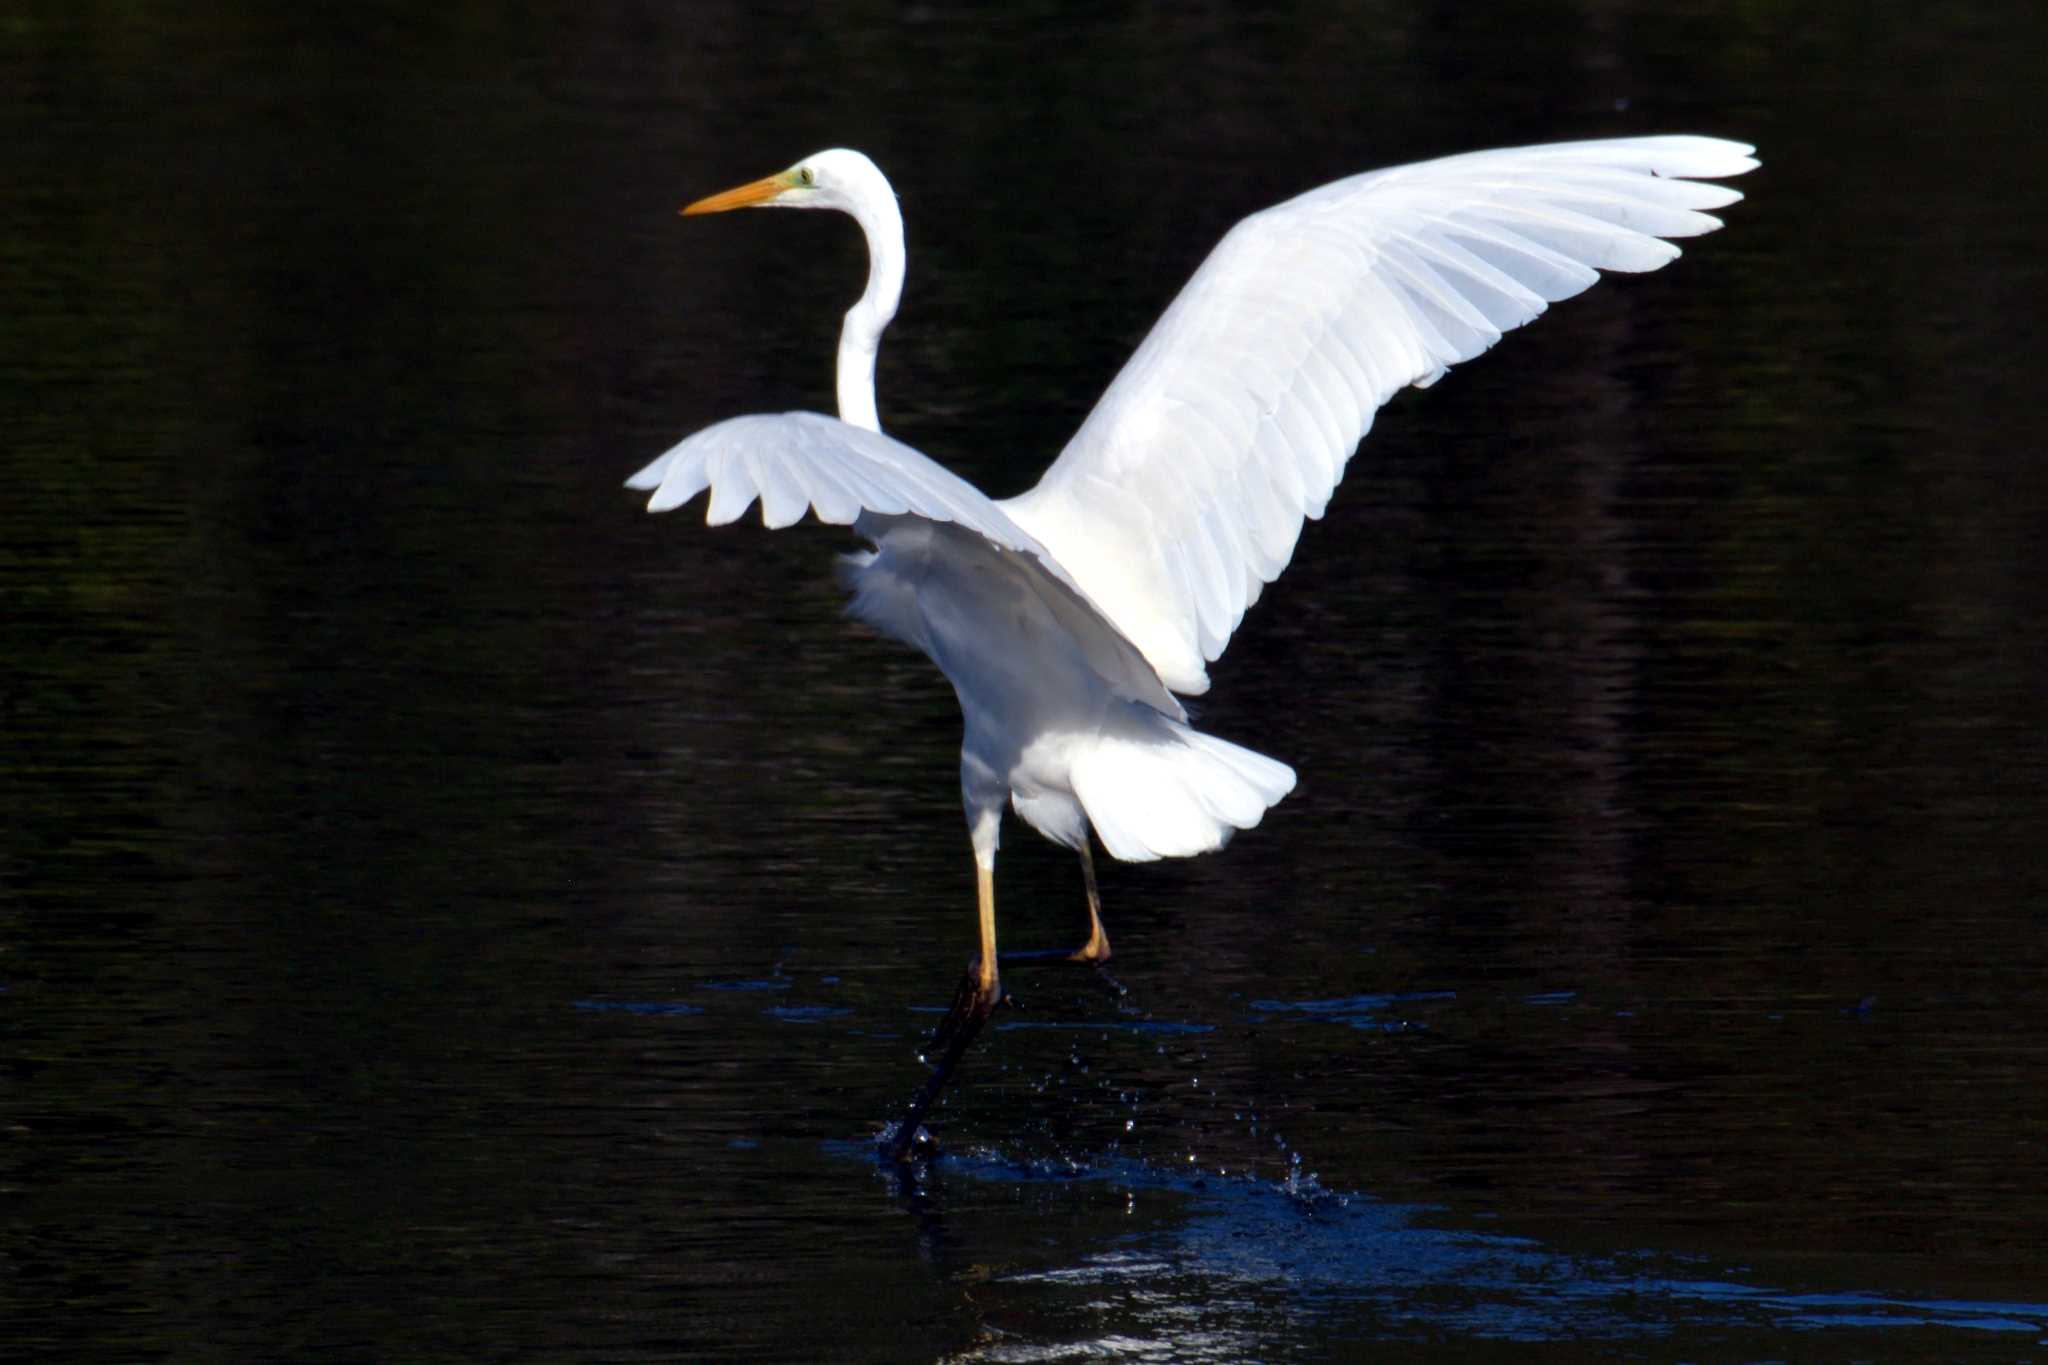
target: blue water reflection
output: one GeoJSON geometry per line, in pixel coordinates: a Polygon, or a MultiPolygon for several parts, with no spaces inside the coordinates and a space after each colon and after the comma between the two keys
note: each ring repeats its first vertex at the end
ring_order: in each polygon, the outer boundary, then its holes
{"type": "MultiPolygon", "coordinates": [[[[1005,1187],[1022,1195],[1058,1186],[1096,1186],[1122,1195],[1138,1228],[1066,1263],[1018,1268],[994,1275],[980,1297],[1006,1326],[998,1348],[967,1351],[954,1359],[1065,1359],[1077,1348],[1125,1359],[1221,1360],[1270,1359],[1283,1322],[1290,1341],[1334,1349],[1348,1341],[1604,1342],[1796,1331],[1861,1332],[1913,1329],[2027,1335],[2048,1346],[2048,1304],[1777,1287],[1745,1280],[1741,1268],[1662,1251],[1571,1253],[1530,1238],[1435,1224],[1429,1208],[1332,1191],[1298,1168],[1283,1181],[1176,1170],[1125,1158],[1013,1160],[998,1151],[945,1156],[938,1179],[1005,1187]],[[1102,1334],[1083,1349],[1073,1334],[1094,1327],[1102,1334]],[[1305,1329],[1303,1314],[1323,1320],[1305,1329]]],[[[855,1144],[827,1144],[838,1155],[867,1160],[868,1152],[855,1144]]],[[[1884,1355],[1882,1341],[1858,1345],[1884,1355]]]]}
{"type": "Polygon", "coordinates": [[[1262,999],[1251,1002],[1254,1019],[1262,1021],[1272,1016],[1292,1014],[1318,1020],[1342,1023],[1359,1030],[1397,1031],[1427,1026],[1398,1012],[1403,1005],[1454,1000],[1457,993],[1450,991],[1427,991],[1396,994],[1363,994],[1337,998],[1295,1001],[1262,999]]]}

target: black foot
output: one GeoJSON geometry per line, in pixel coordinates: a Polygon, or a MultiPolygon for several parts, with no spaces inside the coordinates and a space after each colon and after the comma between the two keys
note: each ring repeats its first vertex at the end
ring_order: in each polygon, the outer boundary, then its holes
{"type": "MultiPolygon", "coordinates": [[[[935,1029],[925,1054],[928,1058],[943,1059],[950,1053],[963,1052],[996,1009],[1007,1000],[999,988],[992,994],[983,991],[977,962],[971,962],[959,984],[948,1012],[935,1029]]],[[[947,1066],[946,1061],[938,1060],[934,1065],[947,1066]]]]}
{"type": "Polygon", "coordinates": [[[903,1125],[899,1124],[890,1127],[876,1137],[878,1159],[882,1164],[900,1167],[922,1162],[928,1162],[937,1156],[940,1150],[938,1142],[928,1129],[919,1124],[907,1138],[903,1137],[903,1125]]]}
{"type": "Polygon", "coordinates": [[[932,1072],[911,1102],[902,1122],[878,1141],[878,1157],[886,1164],[899,1166],[919,1157],[927,1157],[936,1152],[936,1142],[923,1127],[923,1121],[967,1050],[1003,999],[999,990],[984,990],[977,962],[970,965],[957,991],[952,1007],[935,1032],[928,1054],[935,1058],[932,1072]]]}
{"type": "Polygon", "coordinates": [[[1095,971],[1097,976],[1108,990],[1120,1001],[1126,998],[1129,993],[1128,989],[1108,968],[1105,963],[1095,963],[1095,971]]]}

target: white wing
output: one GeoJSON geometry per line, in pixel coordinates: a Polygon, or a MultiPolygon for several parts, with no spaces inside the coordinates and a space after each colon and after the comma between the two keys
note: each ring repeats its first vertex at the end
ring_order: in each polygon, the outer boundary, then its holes
{"type": "MultiPolygon", "coordinates": [[[[801,411],[730,418],[689,436],[625,481],[628,488],[651,492],[649,511],[671,511],[708,489],[707,524],[722,525],[738,519],[758,498],[765,527],[791,526],[812,510],[822,523],[851,525],[878,544],[906,517],[951,523],[975,532],[994,548],[989,553],[1009,552],[1016,562],[1010,566],[1041,599],[1096,669],[1122,696],[1144,702],[1178,720],[1186,717],[1149,662],[1077,584],[1055,557],[978,489],[910,447],[887,436],[820,414],[801,411]]],[[[888,619],[874,623],[915,644],[923,633],[888,619]]]]}
{"type": "Polygon", "coordinates": [[[802,411],[728,418],[686,438],[625,481],[628,488],[653,491],[647,508],[656,513],[679,507],[709,488],[707,525],[724,525],[737,519],[759,498],[763,525],[775,530],[794,524],[810,510],[825,524],[853,524],[863,511],[887,515],[910,514],[966,526],[1002,546],[1036,555],[1058,568],[1046,550],[979,490],[900,441],[820,414],[802,411]]]}
{"type": "Polygon", "coordinates": [[[1378,406],[1404,385],[1425,386],[1559,301],[1586,289],[1602,270],[1652,271],[1680,255],[1663,237],[1698,235],[1721,225],[1705,212],[1741,198],[1732,188],[1668,177],[1725,177],[1755,168],[1748,146],[1702,137],[1650,137],[1487,151],[1374,172],[1329,184],[1245,219],[1229,232],[1160,319],[1036,488],[997,505],[1048,549],[1179,693],[1206,691],[1205,661],[1219,656],[1247,608],[1288,563],[1305,517],[1318,517],[1378,406]]]}

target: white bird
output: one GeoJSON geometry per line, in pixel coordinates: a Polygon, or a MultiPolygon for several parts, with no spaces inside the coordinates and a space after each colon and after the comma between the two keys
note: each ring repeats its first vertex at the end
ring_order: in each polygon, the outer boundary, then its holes
{"type": "Polygon", "coordinates": [[[1290,560],[1304,517],[1317,519],[1379,406],[1404,386],[1425,386],[1608,271],[1653,271],[1681,254],[1667,241],[1719,228],[1709,212],[1742,198],[1733,188],[1700,182],[1755,169],[1749,146],[1700,136],[1653,136],[1485,151],[1367,173],[1322,186],[1238,222],[1196,271],[1035,488],[1000,502],[880,431],[872,377],[880,337],[896,312],[906,268],[902,222],[892,187],[865,154],[838,148],[684,208],[686,216],[744,207],[836,208],[857,220],[869,246],[868,286],[845,316],[837,357],[838,419],[802,412],[732,418],[690,436],[627,480],[663,512],[709,489],[708,523],[732,522],[758,498],[767,527],[789,526],[810,510],[824,523],[849,524],[875,548],[842,559],[852,614],[926,653],[953,684],[965,718],[960,781],[977,871],[981,952],[957,1001],[954,1058],[999,999],[993,873],[1004,803],[1046,837],[1080,851],[1090,920],[1085,960],[1108,957],[1090,853],[1090,828],[1115,858],[1141,860],[1214,851],[1293,789],[1289,766],[1192,728],[1174,694],[1197,695],[1244,613],[1290,560]]]}

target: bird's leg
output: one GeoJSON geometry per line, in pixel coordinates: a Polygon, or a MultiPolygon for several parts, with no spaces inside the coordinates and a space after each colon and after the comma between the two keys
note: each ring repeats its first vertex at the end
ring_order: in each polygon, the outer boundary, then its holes
{"type": "Polygon", "coordinates": [[[1001,1001],[996,952],[993,868],[977,860],[979,915],[981,945],[979,959],[970,962],[959,985],[951,1008],[934,1033],[930,1051],[936,1054],[932,1072],[911,1102],[904,1119],[880,1144],[880,1158],[895,1165],[904,1162],[917,1138],[924,1118],[951,1077],[965,1053],[1001,1001]]]}
{"type": "Polygon", "coordinates": [[[1102,923],[1100,900],[1092,858],[1091,848],[1084,830],[1084,837],[1079,849],[1090,924],[1089,937],[1085,944],[1068,956],[1070,960],[1098,965],[1107,961],[1111,955],[1110,944],[1102,923]]]}
{"type": "Polygon", "coordinates": [[[993,1010],[1000,997],[997,959],[993,867],[977,861],[978,918],[980,947],[977,982],[985,1013],[993,1010]]]}
{"type": "Polygon", "coordinates": [[[942,1056],[952,1053],[955,1034],[964,1028],[969,1030],[969,1041],[1002,1000],[996,950],[993,869],[977,865],[978,882],[980,957],[970,962],[956,991],[954,1002],[934,1033],[929,1050],[942,1056]]]}

